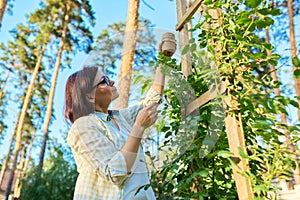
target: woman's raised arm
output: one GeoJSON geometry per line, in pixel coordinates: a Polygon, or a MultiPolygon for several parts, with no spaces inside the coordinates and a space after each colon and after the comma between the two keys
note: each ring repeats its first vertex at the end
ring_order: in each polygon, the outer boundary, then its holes
{"type": "MultiPolygon", "coordinates": [[[[165,56],[172,57],[172,56],[176,50],[176,42],[174,34],[168,32],[163,35],[162,41],[159,46],[158,51],[163,53],[165,56]]],[[[152,87],[155,91],[157,91],[161,96],[163,93],[165,81],[165,76],[161,71],[162,66],[161,64],[157,67],[152,87]]]]}

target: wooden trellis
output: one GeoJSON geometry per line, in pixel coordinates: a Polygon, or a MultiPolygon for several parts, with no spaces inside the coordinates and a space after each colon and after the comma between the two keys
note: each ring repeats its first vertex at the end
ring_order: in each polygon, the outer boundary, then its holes
{"type": "MultiPolygon", "coordinates": [[[[246,177],[241,175],[241,172],[249,170],[248,162],[239,155],[238,150],[239,146],[245,154],[246,152],[245,138],[244,136],[243,129],[240,117],[241,116],[238,110],[238,102],[228,96],[224,99],[227,106],[225,116],[225,124],[230,150],[233,153],[236,160],[239,160],[236,165],[232,165],[233,175],[236,185],[238,196],[240,200],[246,200],[253,199],[253,194],[250,179],[246,177]],[[228,112],[234,110],[236,112],[228,112]]],[[[203,0],[195,0],[189,8],[184,0],[176,0],[177,14],[178,23],[176,26],[176,31],[179,31],[179,40],[180,52],[182,52],[184,46],[188,44],[189,40],[187,27],[186,21],[191,18],[200,6],[203,0]]],[[[191,113],[195,110],[216,97],[220,92],[223,93],[226,91],[226,84],[221,82],[220,87],[216,87],[208,91],[189,104],[186,109],[186,113],[187,115],[191,113]]],[[[187,53],[181,56],[181,60],[182,70],[183,74],[187,77],[192,72],[191,61],[190,55],[187,53]]],[[[210,10],[209,12],[211,16],[217,20],[220,13],[220,10],[210,10]]],[[[211,26],[215,26],[218,27],[218,23],[211,26]]]]}

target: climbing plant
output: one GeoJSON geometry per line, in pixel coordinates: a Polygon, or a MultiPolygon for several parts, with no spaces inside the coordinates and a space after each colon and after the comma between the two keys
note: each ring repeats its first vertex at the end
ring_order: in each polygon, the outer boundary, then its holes
{"type": "MultiPolygon", "coordinates": [[[[193,72],[187,78],[183,77],[180,64],[173,59],[159,55],[159,63],[164,64],[163,72],[167,75],[169,82],[168,88],[165,92],[168,100],[164,107],[163,116],[165,122],[160,130],[164,138],[161,149],[168,149],[168,155],[164,155],[164,163],[157,173],[152,174],[152,185],[158,199],[194,198],[199,199],[238,199],[235,183],[232,174],[232,166],[239,162],[229,150],[227,136],[224,125],[224,112],[227,98],[234,99],[237,103],[235,107],[229,109],[228,114],[237,112],[245,137],[247,153],[239,149],[240,157],[249,161],[249,170],[241,173],[250,179],[255,199],[272,199],[279,189],[275,181],[283,179],[291,180],[291,170],[295,168],[297,160],[293,158],[290,146],[298,141],[299,124],[291,125],[284,125],[278,118],[279,113],[289,114],[285,108],[289,105],[298,107],[297,102],[287,97],[274,95],[274,88],[279,87],[281,82],[271,80],[270,70],[264,70],[264,74],[258,74],[256,69],[263,67],[267,69],[269,64],[276,66],[280,55],[273,53],[267,55],[266,51],[272,51],[273,47],[260,37],[259,31],[273,24],[273,17],[281,13],[266,1],[254,0],[237,1],[227,0],[214,1],[210,0],[204,0],[206,9],[201,10],[202,19],[191,30],[194,36],[186,46],[181,53],[190,53],[192,57],[193,72]],[[210,88],[217,85],[223,81],[227,84],[226,91],[188,116],[184,116],[186,103],[200,96],[210,88]],[[214,18],[209,14],[211,10],[216,10],[220,13],[218,18],[214,18]],[[183,138],[184,133],[188,136],[183,138]],[[218,24],[213,26],[207,24],[218,24]]],[[[298,148],[292,151],[297,152],[298,148]]]]}

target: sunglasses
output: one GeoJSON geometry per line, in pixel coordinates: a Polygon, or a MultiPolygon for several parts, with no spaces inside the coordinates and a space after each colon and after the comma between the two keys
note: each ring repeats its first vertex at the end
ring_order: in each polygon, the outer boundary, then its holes
{"type": "Polygon", "coordinates": [[[92,88],[94,89],[98,87],[99,85],[106,84],[108,86],[110,86],[110,80],[108,76],[103,76],[99,83],[95,86],[92,88]]]}

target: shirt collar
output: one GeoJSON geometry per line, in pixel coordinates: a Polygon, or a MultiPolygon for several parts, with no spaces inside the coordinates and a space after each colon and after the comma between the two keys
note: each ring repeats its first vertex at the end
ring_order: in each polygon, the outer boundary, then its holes
{"type": "Polygon", "coordinates": [[[111,118],[115,117],[113,116],[119,113],[119,111],[117,110],[109,110],[108,113],[104,113],[96,111],[94,112],[96,115],[96,116],[105,121],[111,121],[111,118]]]}

